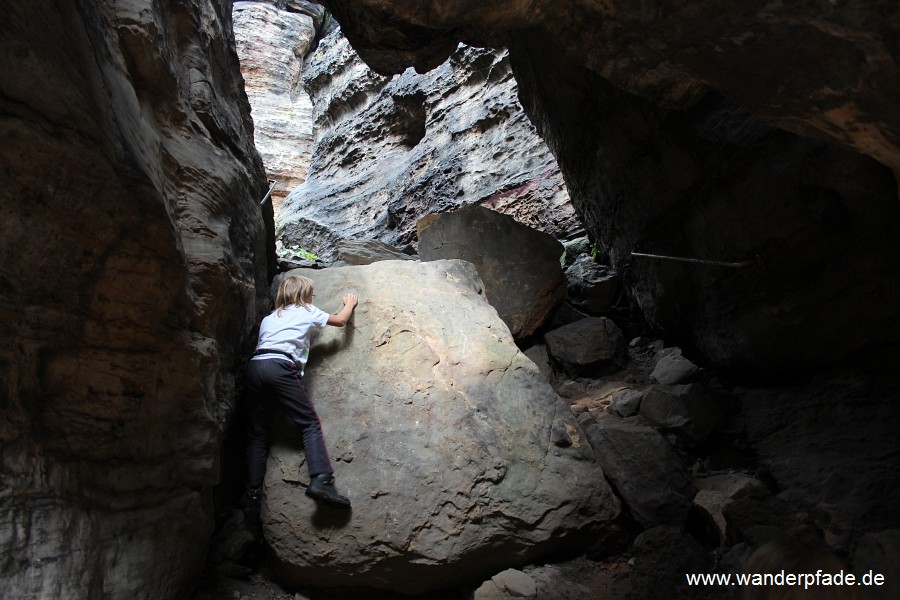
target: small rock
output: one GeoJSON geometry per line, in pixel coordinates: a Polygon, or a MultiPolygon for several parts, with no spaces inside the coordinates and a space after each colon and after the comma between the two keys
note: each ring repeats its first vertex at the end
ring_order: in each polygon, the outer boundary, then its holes
{"type": "Polygon", "coordinates": [[[672,385],[680,383],[691,376],[698,371],[698,367],[689,360],[683,357],[680,349],[674,348],[672,352],[667,352],[656,361],[656,365],[651,373],[651,377],[661,384],[668,385],[672,385]]]}
{"type": "Polygon", "coordinates": [[[491,579],[485,582],[475,591],[473,600],[509,600],[509,596],[495,584],[491,579]]]}
{"type": "Polygon", "coordinates": [[[523,572],[516,569],[508,569],[492,577],[492,581],[502,590],[506,591],[512,598],[531,598],[535,596],[537,591],[535,582],[530,576],[523,572]]]}
{"type": "Polygon", "coordinates": [[[631,389],[626,389],[613,393],[611,398],[610,409],[616,414],[621,417],[630,417],[636,415],[640,407],[641,401],[644,395],[643,391],[631,389]]]}
{"type": "Polygon", "coordinates": [[[726,542],[726,531],[727,525],[724,514],[725,507],[734,499],[753,492],[764,492],[764,485],[756,478],[748,475],[737,473],[727,473],[694,479],[698,491],[694,499],[694,507],[704,515],[719,546],[726,542]]]}
{"type": "Polygon", "coordinates": [[[569,301],[580,308],[592,314],[600,314],[609,311],[615,301],[619,291],[619,276],[612,268],[595,263],[591,256],[587,254],[581,254],[576,260],[565,272],[569,293],[569,301]]]}
{"type": "Polygon", "coordinates": [[[603,367],[614,366],[621,357],[624,344],[622,332],[614,322],[604,317],[590,317],[548,332],[545,337],[550,357],[571,375],[588,375],[593,374],[603,367]]]}
{"type": "Polygon", "coordinates": [[[646,392],[640,404],[640,415],[655,426],[677,434],[691,445],[701,442],[708,438],[718,423],[720,414],[717,405],[704,395],[704,388],[698,383],[672,386],[654,386],[646,392]]]}

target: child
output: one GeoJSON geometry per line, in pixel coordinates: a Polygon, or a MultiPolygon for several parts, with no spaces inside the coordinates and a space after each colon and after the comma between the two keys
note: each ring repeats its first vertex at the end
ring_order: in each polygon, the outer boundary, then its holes
{"type": "Polygon", "coordinates": [[[262,320],[257,348],[247,367],[245,385],[245,402],[248,420],[248,438],[247,453],[248,475],[246,502],[258,507],[263,479],[266,470],[268,410],[271,402],[275,400],[300,429],[310,478],[305,495],[336,507],[349,508],[350,500],[336,492],[334,485],[333,469],[326,448],[319,419],[301,380],[308,356],[311,330],[329,325],[342,327],[348,322],[359,299],[353,294],[344,295],[342,308],[338,313],[330,315],[312,305],[314,284],[309,278],[290,274],[281,282],[275,299],[275,310],[262,320]]]}

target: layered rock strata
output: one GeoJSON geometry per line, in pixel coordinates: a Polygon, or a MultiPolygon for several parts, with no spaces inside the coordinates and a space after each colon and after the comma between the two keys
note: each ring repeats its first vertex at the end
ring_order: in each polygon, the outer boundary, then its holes
{"type": "Polygon", "coordinates": [[[866,347],[900,339],[899,292],[883,285],[899,276],[900,241],[893,233],[900,222],[896,173],[900,164],[900,65],[895,40],[900,29],[900,13],[886,1],[802,4],[664,3],[604,2],[442,2],[390,3],[379,0],[325,0],[361,58],[380,74],[400,73],[411,66],[423,72],[441,65],[461,41],[476,45],[507,46],[523,106],[556,156],[575,205],[591,235],[622,274],[631,297],[651,324],[698,347],[711,365],[738,365],[767,371],[826,364],[866,347]],[[740,264],[736,267],[635,257],[632,252],[740,264]]]}
{"type": "Polygon", "coordinates": [[[342,239],[375,238],[408,251],[416,250],[416,221],[430,212],[441,212],[466,204],[482,204],[558,237],[567,237],[581,229],[555,160],[522,111],[506,52],[460,46],[442,66],[422,76],[409,70],[391,79],[374,73],[361,61],[338,29],[328,34],[305,64],[304,84],[313,99],[316,139],[308,180],[287,198],[278,234],[287,246],[296,244],[331,260],[336,242],[342,239]]]}
{"type": "Polygon", "coordinates": [[[371,265],[296,271],[315,279],[318,304],[325,311],[337,311],[344,293],[359,293],[361,301],[347,328],[328,328],[314,341],[304,381],[320,415],[340,490],[353,500],[352,512],[319,507],[302,493],[308,478],[297,431],[283,419],[269,456],[263,513],[266,540],[274,555],[278,574],[282,582],[319,587],[377,588],[412,594],[480,580],[497,571],[582,543],[620,511],[591,447],[573,415],[528,358],[518,350],[504,323],[483,297],[483,285],[470,262],[453,260],[428,262],[382,261],[371,265]]]}
{"type": "Polygon", "coordinates": [[[265,190],[264,171],[252,140],[252,129],[233,44],[229,2],[199,0],[184,2],[5,2],[0,27],[0,108],[2,195],[0,206],[0,325],[4,342],[0,352],[0,472],[0,588],[8,598],[120,598],[154,600],[186,597],[202,571],[213,522],[211,489],[219,482],[221,439],[234,403],[235,374],[252,335],[267,276],[267,240],[259,202],[265,190]]]}
{"type": "Polygon", "coordinates": [[[268,178],[277,182],[271,196],[276,215],[287,194],[304,181],[310,164],[313,139],[312,104],[300,82],[303,60],[314,42],[317,29],[322,25],[324,10],[320,6],[305,2],[293,2],[290,10],[283,10],[274,2],[235,2],[233,10],[234,34],[246,90],[252,109],[255,144],[262,157],[268,178]]]}

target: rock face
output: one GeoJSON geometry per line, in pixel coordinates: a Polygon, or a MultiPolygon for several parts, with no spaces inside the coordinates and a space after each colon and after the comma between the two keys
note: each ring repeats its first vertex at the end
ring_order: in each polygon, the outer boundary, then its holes
{"type": "Polygon", "coordinates": [[[566,287],[560,262],[563,246],[548,234],[535,230],[517,222],[513,218],[479,206],[467,206],[453,212],[426,216],[418,223],[419,253],[422,260],[461,259],[474,264],[484,283],[487,296],[516,339],[528,337],[544,324],[554,309],[566,296],[566,287]]]}
{"type": "Polygon", "coordinates": [[[220,480],[221,439],[233,405],[234,376],[255,330],[258,298],[265,299],[267,252],[266,232],[258,203],[266,188],[261,161],[253,146],[249,112],[231,36],[230,3],[214,1],[159,2],[36,2],[5,3],[0,21],[0,119],[2,190],[0,209],[0,404],[0,471],[0,588],[8,598],[122,598],[152,600],[186,598],[202,570],[212,527],[212,489],[220,480]]]}
{"type": "Polygon", "coordinates": [[[265,484],[264,521],[266,539],[277,561],[278,576],[286,583],[318,586],[384,588],[411,595],[465,581],[480,581],[494,573],[575,542],[618,514],[618,503],[608,487],[591,448],[573,416],[532,363],[515,346],[507,329],[481,295],[482,285],[471,264],[460,261],[385,261],[372,264],[303,272],[314,279],[321,309],[335,311],[344,292],[358,293],[362,299],[347,329],[328,328],[313,345],[305,382],[318,410],[335,466],[338,488],[353,500],[352,515],[319,509],[302,493],[306,474],[296,432],[285,428],[272,445],[265,484]]]}
{"type": "Polygon", "coordinates": [[[882,285],[900,277],[900,241],[894,233],[900,221],[896,174],[900,166],[900,68],[894,40],[900,30],[900,16],[889,0],[856,1],[835,6],[814,4],[684,4],[556,1],[387,3],[382,0],[324,0],[363,60],[380,73],[399,73],[411,65],[421,72],[435,68],[453,53],[458,40],[487,45],[506,45],[523,106],[557,158],[573,202],[592,238],[602,243],[614,267],[623,274],[631,296],[652,325],[692,343],[713,367],[728,364],[776,371],[822,364],[852,354],[867,346],[900,340],[900,290],[882,285]],[[752,264],[742,269],[634,258],[632,252],[752,264]]]}
{"type": "Polygon", "coordinates": [[[281,10],[274,2],[234,2],[233,13],[234,34],[247,94],[252,107],[255,145],[261,154],[268,178],[278,182],[272,193],[272,202],[277,214],[286,195],[305,180],[313,146],[312,103],[300,83],[303,60],[315,39],[317,27],[321,26],[324,10],[320,6],[305,2],[292,2],[294,9],[302,8],[304,12],[281,10]]]}
{"type": "Polygon", "coordinates": [[[508,56],[502,51],[461,47],[440,68],[421,76],[409,70],[391,79],[375,74],[358,59],[339,29],[326,36],[305,64],[304,83],[314,102],[316,139],[309,179],[286,200],[279,236],[289,245],[296,243],[330,260],[335,242],[340,239],[375,238],[401,248],[416,248],[416,222],[426,214],[477,203],[512,216],[523,223],[563,238],[580,229],[556,162],[518,104],[508,56]]]}

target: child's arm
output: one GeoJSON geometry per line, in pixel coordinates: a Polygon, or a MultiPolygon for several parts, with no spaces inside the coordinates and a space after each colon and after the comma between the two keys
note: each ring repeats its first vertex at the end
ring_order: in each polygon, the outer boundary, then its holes
{"type": "Polygon", "coordinates": [[[345,326],[353,312],[354,309],[358,302],[358,296],[354,294],[346,294],[343,299],[344,304],[342,308],[338,313],[329,315],[327,323],[329,325],[340,327],[345,326]]]}

